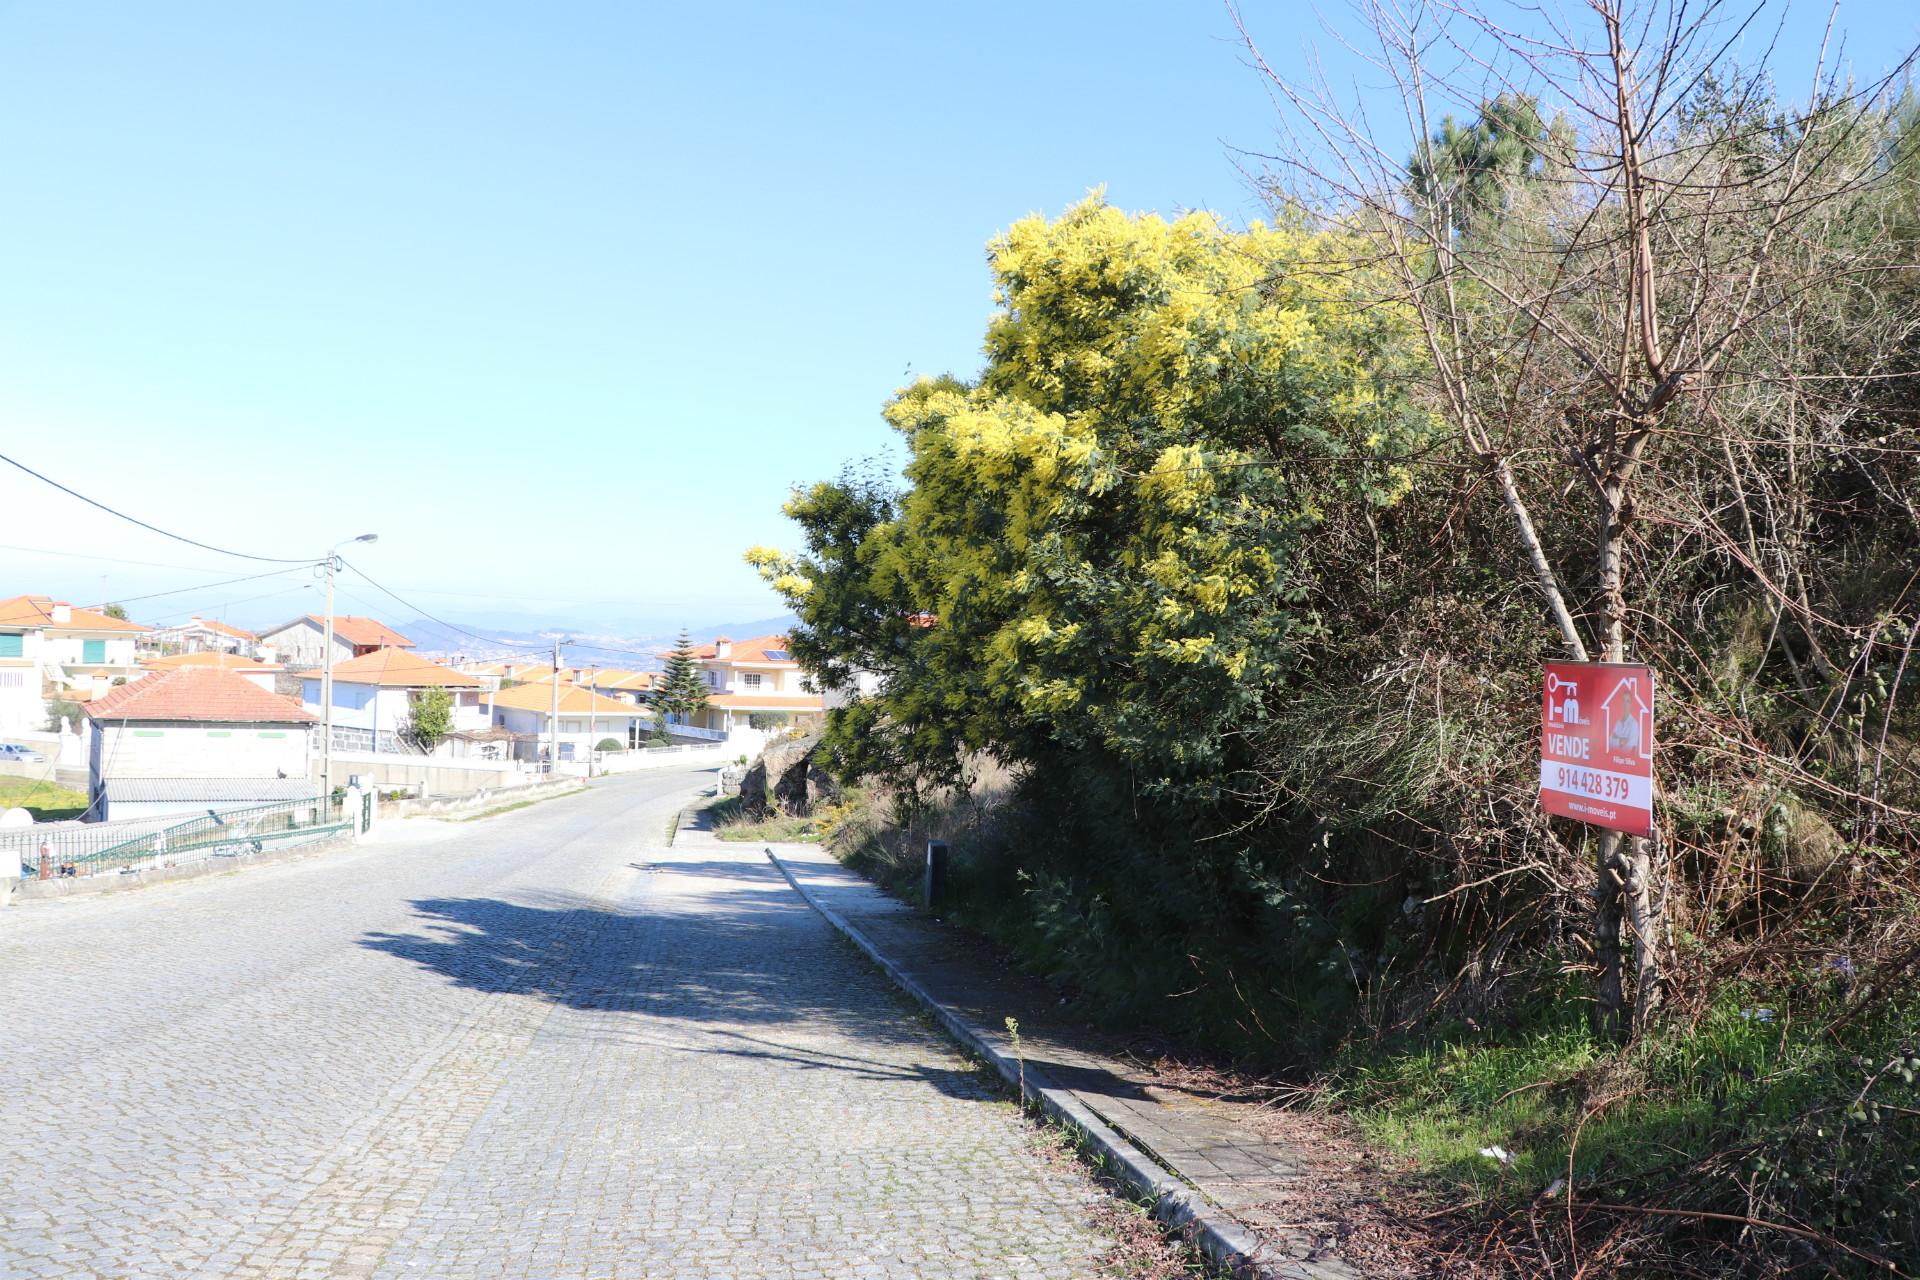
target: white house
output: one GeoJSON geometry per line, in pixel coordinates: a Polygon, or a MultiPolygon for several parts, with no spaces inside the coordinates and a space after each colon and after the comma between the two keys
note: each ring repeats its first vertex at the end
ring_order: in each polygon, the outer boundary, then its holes
{"type": "MultiPolygon", "coordinates": [[[[261,645],[271,646],[277,658],[295,668],[321,666],[326,661],[325,618],[318,615],[308,615],[262,631],[257,638],[261,645]]],[[[351,615],[335,615],[333,659],[336,664],[386,648],[411,649],[415,643],[375,618],[351,615]]]]}
{"type": "Polygon", "coordinates": [[[115,679],[130,680],[142,674],[137,664],[136,642],[148,629],[138,624],[42,596],[20,595],[0,602],[0,727],[12,732],[43,727],[46,715],[44,698],[70,694],[82,700],[108,691],[115,679]]]}
{"type": "Polygon", "coordinates": [[[142,647],[164,654],[188,654],[204,652],[215,652],[257,656],[258,637],[252,633],[219,621],[194,615],[186,622],[153,629],[142,639],[142,647]]]}
{"type": "MultiPolygon", "coordinates": [[[[397,648],[380,648],[333,666],[333,733],[335,749],[390,752],[400,750],[400,739],[411,723],[413,695],[428,688],[445,688],[452,698],[452,730],[482,730],[492,723],[487,701],[492,695],[481,678],[437,664],[397,648]]],[[[321,671],[301,672],[303,707],[316,718],[324,716],[321,671]]]]}
{"type": "Polygon", "coordinates": [[[694,659],[709,688],[707,709],[693,717],[694,736],[730,737],[787,726],[805,728],[818,726],[824,717],[825,700],[787,649],[785,635],[770,635],[737,642],[723,636],[694,650],[694,659]]]}
{"type": "MultiPolygon", "coordinates": [[[[578,686],[562,685],[559,690],[558,748],[560,760],[587,760],[599,742],[610,737],[630,749],[643,745],[652,734],[655,715],[651,708],[623,702],[578,686]]],[[[493,694],[493,724],[511,731],[519,738],[517,753],[523,758],[542,759],[547,751],[555,697],[553,682],[541,682],[514,686],[493,694]]]]}
{"type": "Polygon", "coordinates": [[[316,790],[308,776],[313,717],[287,698],[268,692],[227,670],[189,667],[146,675],[89,703],[89,818],[97,820],[144,817],[173,812],[219,811],[310,797],[316,790]]]}

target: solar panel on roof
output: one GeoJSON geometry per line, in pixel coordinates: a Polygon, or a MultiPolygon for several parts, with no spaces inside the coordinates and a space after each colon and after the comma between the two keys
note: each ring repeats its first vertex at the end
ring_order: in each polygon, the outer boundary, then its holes
{"type": "Polygon", "coordinates": [[[789,652],[782,649],[768,649],[764,651],[765,656],[768,660],[778,662],[791,660],[789,652]]]}

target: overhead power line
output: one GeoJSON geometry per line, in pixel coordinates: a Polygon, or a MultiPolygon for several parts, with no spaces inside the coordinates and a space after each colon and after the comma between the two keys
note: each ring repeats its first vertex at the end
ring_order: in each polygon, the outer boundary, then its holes
{"type": "MultiPolygon", "coordinates": [[[[416,603],[401,596],[372,578],[362,569],[342,556],[341,562],[369,584],[397,603],[424,619],[455,633],[475,640],[483,644],[527,651],[545,651],[551,647],[551,641],[533,642],[521,642],[489,637],[451,623],[428,612],[416,603]]],[[[563,645],[568,648],[598,653],[652,658],[659,656],[651,651],[594,645],[572,640],[562,640],[563,645]]]]}
{"type": "Polygon", "coordinates": [[[128,597],[115,597],[112,603],[125,604],[212,589],[234,584],[281,576],[299,571],[298,567],[270,571],[144,595],[128,597]]]}
{"type": "Polygon", "coordinates": [[[545,642],[534,644],[501,640],[484,636],[441,619],[379,583],[358,566],[343,556],[340,561],[373,587],[404,607],[415,612],[418,616],[449,630],[487,644],[504,646],[517,649],[546,649],[551,646],[545,642]]]}
{"type": "Polygon", "coordinates": [[[262,562],[284,564],[307,564],[316,562],[310,557],[290,558],[270,557],[226,549],[203,542],[163,529],[79,492],[47,476],[4,454],[0,454],[0,460],[66,494],[117,518],[172,540],[201,549],[228,556],[262,562]]]}

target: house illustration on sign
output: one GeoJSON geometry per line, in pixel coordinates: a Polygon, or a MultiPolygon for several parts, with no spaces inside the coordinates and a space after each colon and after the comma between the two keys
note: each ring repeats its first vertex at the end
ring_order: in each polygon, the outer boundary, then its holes
{"type": "Polygon", "coordinates": [[[1643,726],[1650,715],[1650,708],[1640,695],[1638,676],[1620,679],[1601,704],[1605,717],[1605,741],[1608,749],[1621,754],[1635,754],[1644,759],[1651,759],[1651,747],[1643,726]]]}

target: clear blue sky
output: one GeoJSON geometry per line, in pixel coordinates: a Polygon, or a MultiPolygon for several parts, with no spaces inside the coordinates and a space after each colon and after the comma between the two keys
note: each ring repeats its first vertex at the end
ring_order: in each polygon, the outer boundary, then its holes
{"type": "MultiPolygon", "coordinates": [[[[1259,212],[1228,152],[1270,137],[1271,107],[1217,2],[663,5],[446,3],[52,3],[0,6],[0,254],[0,436],[7,452],[105,501],[204,540],[275,556],[318,555],[332,540],[375,529],[382,541],[358,557],[374,575],[450,616],[617,617],[699,625],[776,611],[739,556],[748,544],[791,540],[778,509],[787,489],[889,445],[877,409],[911,372],[973,371],[990,302],[983,243],[1027,211],[1056,212],[1099,183],[1126,208],[1212,207],[1237,220],[1259,212]]],[[[30,589],[82,600],[138,595],[253,571],[119,525],[9,471],[0,480],[0,595],[30,589]]],[[[136,618],[220,609],[244,623],[306,611],[316,596],[298,575],[132,605],[136,618]]],[[[1317,26],[1301,7],[1250,2],[1249,16],[1274,58],[1295,67],[1317,26]]],[[[1858,50],[1913,40],[1914,17],[1888,2],[1847,8],[1858,50]]],[[[361,584],[343,609],[401,614],[361,584]]]]}

